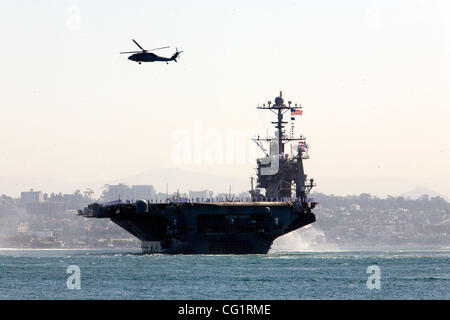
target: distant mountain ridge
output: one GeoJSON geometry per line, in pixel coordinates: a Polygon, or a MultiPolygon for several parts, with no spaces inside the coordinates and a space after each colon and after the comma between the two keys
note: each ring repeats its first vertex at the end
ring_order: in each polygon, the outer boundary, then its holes
{"type": "Polygon", "coordinates": [[[436,192],[426,187],[417,187],[400,195],[403,197],[413,199],[417,199],[424,195],[427,195],[431,197],[436,197],[438,196],[448,201],[449,201],[449,199],[443,195],[436,192]]]}

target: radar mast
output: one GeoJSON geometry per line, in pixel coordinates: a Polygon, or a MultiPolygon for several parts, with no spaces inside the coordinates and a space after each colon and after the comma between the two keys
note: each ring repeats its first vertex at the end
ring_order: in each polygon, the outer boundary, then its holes
{"type": "Polygon", "coordinates": [[[303,163],[303,159],[308,159],[306,139],[303,135],[298,136],[297,138],[293,136],[293,129],[291,134],[287,135],[285,131],[285,125],[289,122],[283,120],[284,114],[289,111],[291,115],[302,115],[302,105],[288,101],[286,106],[284,101],[282,92],[281,90],[279,96],[274,99],[274,103],[268,100],[267,105],[258,105],[257,109],[269,110],[277,116],[276,121],[271,122],[275,127],[275,137],[270,137],[262,138],[258,137],[253,139],[256,143],[265,153],[266,157],[257,159],[257,188],[261,188],[265,189],[265,195],[260,194],[259,189],[251,189],[252,198],[259,200],[262,198],[271,201],[277,200],[282,201],[291,200],[295,189],[295,201],[299,201],[305,204],[307,195],[314,185],[314,180],[310,179],[308,186],[306,182],[307,175],[304,172],[303,163]],[[295,155],[285,154],[285,144],[294,141],[298,141],[297,151],[295,155]],[[270,144],[270,154],[268,154],[262,144],[264,142],[270,144]]]}

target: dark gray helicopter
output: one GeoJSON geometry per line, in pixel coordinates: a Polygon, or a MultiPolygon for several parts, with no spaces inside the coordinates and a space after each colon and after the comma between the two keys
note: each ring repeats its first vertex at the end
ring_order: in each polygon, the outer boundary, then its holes
{"type": "Polygon", "coordinates": [[[160,61],[165,62],[168,64],[169,61],[173,61],[177,62],[177,58],[179,54],[184,51],[180,51],[179,52],[177,48],[176,51],[170,58],[165,57],[161,57],[155,54],[150,52],[151,51],[162,49],[169,48],[169,46],[151,49],[150,50],[146,50],[139,45],[133,38],[132,41],[142,50],[140,51],[119,52],[121,53],[119,54],[127,54],[134,53],[127,59],[137,62],[141,65],[141,62],[151,62],[160,61]]]}

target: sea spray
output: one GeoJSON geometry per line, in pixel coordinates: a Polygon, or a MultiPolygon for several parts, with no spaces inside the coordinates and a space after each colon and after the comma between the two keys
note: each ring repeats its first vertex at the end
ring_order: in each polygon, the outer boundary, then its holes
{"type": "Polygon", "coordinates": [[[324,251],[337,251],[340,249],[334,244],[327,244],[325,236],[323,231],[315,226],[310,225],[300,229],[296,230],[276,239],[273,243],[270,250],[271,253],[279,252],[283,252],[324,251]]]}

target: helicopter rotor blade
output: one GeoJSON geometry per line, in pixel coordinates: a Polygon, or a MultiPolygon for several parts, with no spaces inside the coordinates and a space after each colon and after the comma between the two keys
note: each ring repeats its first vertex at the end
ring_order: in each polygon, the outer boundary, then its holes
{"type": "Polygon", "coordinates": [[[140,46],[134,39],[131,40],[143,51],[145,51],[145,49],[140,46]]]}
{"type": "Polygon", "coordinates": [[[127,52],[120,52],[120,54],[124,54],[135,53],[140,53],[143,51],[129,51],[127,52]]]}
{"type": "Polygon", "coordinates": [[[148,50],[144,50],[147,52],[157,50],[168,48],[170,48],[170,46],[164,46],[166,47],[161,47],[148,50]]]}

